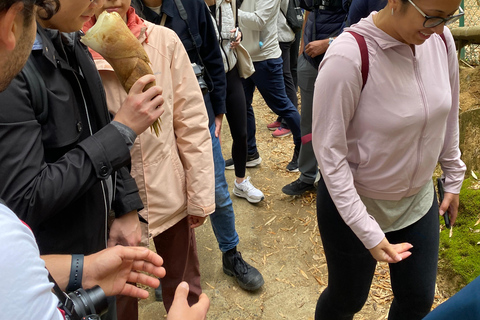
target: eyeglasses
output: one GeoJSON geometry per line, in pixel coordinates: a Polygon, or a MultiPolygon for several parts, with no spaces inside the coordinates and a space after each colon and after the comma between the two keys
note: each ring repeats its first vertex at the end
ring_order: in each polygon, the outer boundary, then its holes
{"type": "Polygon", "coordinates": [[[450,16],[451,17],[444,18],[436,16],[429,16],[424,13],[421,9],[410,0],[408,0],[410,4],[412,4],[415,8],[425,19],[423,26],[426,28],[432,28],[437,26],[443,23],[445,23],[445,25],[448,25],[456,21],[462,16],[464,15],[464,11],[460,6],[459,9],[459,14],[450,16]]]}

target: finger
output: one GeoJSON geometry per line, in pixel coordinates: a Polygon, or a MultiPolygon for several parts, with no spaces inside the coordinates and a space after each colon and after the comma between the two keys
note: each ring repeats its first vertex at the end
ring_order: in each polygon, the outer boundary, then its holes
{"type": "Polygon", "coordinates": [[[131,284],[127,283],[126,283],[124,287],[120,293],[118,294],[122,295],[134,297],[144,299],[148,298],[149,294],[148,291],[137,287],[131,284]]]}
{"type": "Polygon", "coordinates": [[[152,82],[155,81],[155,76],[151,74],[146,74],[148,75],[143,76],[136,81],[133,85],[130,90],[131,93],[135,94],[142,93],[143,91],[143,89],[147,84],[152,82]]]}
{"type": "Polygon", "coordinates": [[[178,304],[180,303],[187,304],[187,298],[189,291],[189,286],[187,282],[183,281],[177,287],[175,292],[173,304],[178,304]]]}
{"type": "Polygon", "coordinates": [[[152,288],[157,288],[160,284],[160,282],[157,277],[153,277],[143,273],[133,272],[132,270],[129,275],[127,281],[131,283],[136,283],[148,286],[152,288]]]}
{"type": "Polygon", "coordinates": [[[439,209],[439,214],[443,216],[445,212],[447,212],[449,209],[450,204],[452,199],[448,196],[446,196],[441,203],[439,209]]]}
{"type": "Polygon", "coordinates": [[[152,274],[158,277],[163,278],[165,275],[165,271],[164,267],[154,265],[148,262],[142,261],[134,261],[132,265],[131,270],[133,270],[141,272],[146,272],[150,274],[152,274]]]}
{"type": "Polygon", "coordinates": [[[453,226],[456,220],[458,215],[458,211],[449,210],[448,212],[450,220],[450,225],[453,226]]]}
{"type": "Polygon", "coordinates": [[[143,247],[119,247],[118,251],[119,250],[123,250],[120,255],[123,260],[130,260],[134,261],[135,270],[144,271],[150,272],[144,268],[150,268],[150,266],[155,267],[161,267],[163,264],[163,258],[154,252],[147,248],[143,247]],[[146,263],[146,266],[142,266],[142,264],[146,263]],[[143,269],[136,269],[141,268],[143,269]]]}
{"type": "Polygon", "coordinates": [[[191,308],[195,308],[198,312],[199,313],[203,315],[203,319],[205,316],[209,309],[210,303],[208,296],[204,293],[202,293],[199,298],[199,301],[191,308]]]}

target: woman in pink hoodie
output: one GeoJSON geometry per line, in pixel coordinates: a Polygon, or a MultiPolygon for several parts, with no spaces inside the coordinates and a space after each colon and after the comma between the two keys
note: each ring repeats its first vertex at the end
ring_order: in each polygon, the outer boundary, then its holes
{"type": "Polygon", "coordinates": [[[377,261],[389,262],[394,297],[388,319],[422,319],[430,310],[434,298],[439,241],[439,210],[431,177],[438,161],[441,165],[445,179],[445,197],[440,207],[440,214],[448,214],[453,224],[458,213],[459,195],[465,170],[458,146],[459,72],[453,36],[445,25],[455,21],[463,12],[456,14],[460,0],[389,0],[387,6],[348,29],[333,42],[320,66],[315,88],[313,119],[313,145],[322,176],[318,189],[317,208],[318,223],[327,261],[329,277],[328,286],[318,300],[315,319],[351,319],[363,306],[366,301],[377,261]],[[359,46],[368,50],[362,56],[359,46]],[[353,32],[359,36],[358,44],[353,32]],[[366,45],[360,45],[362,38],[366,45]]]}

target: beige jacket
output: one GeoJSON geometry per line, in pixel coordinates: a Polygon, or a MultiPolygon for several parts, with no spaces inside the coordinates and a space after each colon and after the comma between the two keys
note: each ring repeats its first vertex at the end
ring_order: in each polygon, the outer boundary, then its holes
{"type": "MultiPolygon", "coordinates": [[[[145,207],[140,213],[149,223],[149,236],[156,236],[172,226],[188,215],[205,216],[215,211],[214,182],[214,169],[211,140],[208,125],[208,118],[202,94],[200,90],[188,56],[178,36],[171,30],[145,21],[148,40],[146,40],[145,31],[140,34],[139,39],[151,61],[151,66],[156,78],[156,83],[163,88],[164,107],[165,111],[161,117],[161,131],[158,138],[148,129],[137,138],[131,151],[132,161],[132,175],[136,181],[145,207]]],[[[104,59],[99,59],[94,61],[100,73],[105,88],[109,110],[114,113],[119,109],[127,94],[116,77],[112,68],[104,59]]]]}

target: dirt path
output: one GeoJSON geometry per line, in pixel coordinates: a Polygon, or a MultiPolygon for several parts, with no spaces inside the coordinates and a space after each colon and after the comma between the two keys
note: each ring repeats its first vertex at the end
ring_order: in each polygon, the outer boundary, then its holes
{"type": "MultiPolygon", "coordinates": [[[[265,125],[277,118],[265,105],[262,99],[256,96],[255,103],[258,148],[263,161],[259,167],[248,169],[246,174],[252,177],[253,184],[264,192],[266,199],[257,205],[250,204],[245,200],[232,196],[236,219],[236,227],[240,237],[239,249],[245,260],[260,270],[266,282],[262,289],[255,293],[248,293],[239,288],[234,279],[227,276],[222,271],[221,255],[209,221],[197,230],[197,240],[202,278],[202,287],[211,300],[211,304],[208,319],[228,320],[233,319],[260,319],[264,320],[287,319],[313,319],[316,302],[327,283],[327,269],[316,222],[315,193],[309,193],[301,197],[293,197],[285,195],[280,191],[282,187],[298,178],[299,173],[289,173],[284,169],[291,159],[293,148],[291,137],[273,138],[265,125]]],[[[366,305],[354,319],[376,320],[385,319],[392,296],[389,283],[388,266],[383,264],[378,266],[375,279],[366,305]]],[[[161,319],[165,314],[162,303],[154,301],[153,291],[149,300],[140,301],[140,320],[161,319]]],[[[231,142],[227,124],[224,120],[223,136],[223,152],[225,157],[229,158],[231,142]]],[[[233,187],[234,175],[233,170],[226,170],[226,175],[231,191],[233,187]]],[[[445,297],[440,281],[436,302],[444,301],[445,297]]]]}

